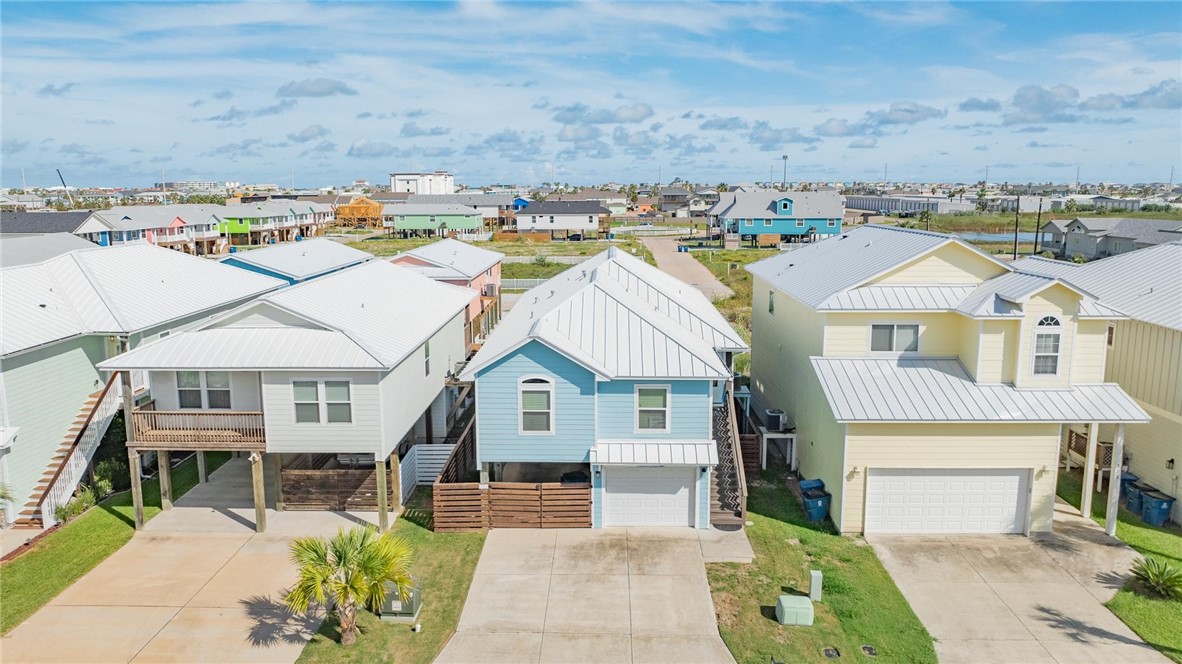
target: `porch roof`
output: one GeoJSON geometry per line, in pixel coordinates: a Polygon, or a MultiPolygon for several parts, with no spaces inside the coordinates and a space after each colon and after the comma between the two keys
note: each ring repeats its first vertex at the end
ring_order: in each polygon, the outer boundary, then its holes
{"type": "Polygon", "coordinates": [[[718,461],[718,454],[715,442],[711,440],[600,440],[590,449],[590,464],[689,465],[716,465],[718,461]]]}

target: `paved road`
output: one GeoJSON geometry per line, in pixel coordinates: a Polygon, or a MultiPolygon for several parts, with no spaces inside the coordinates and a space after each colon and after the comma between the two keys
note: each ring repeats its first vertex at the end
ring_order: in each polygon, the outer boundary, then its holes
{"type": "Polygon", "coordinates": [[[697,288],[709,299],[729,297],[733,295],[733,291],[720,282],[707,268],[695,259],[691,253],[677,253],[678,240],[670,237],[645,237],[640,240],[653,254],[659,268],[671,275],[697,288]]]}

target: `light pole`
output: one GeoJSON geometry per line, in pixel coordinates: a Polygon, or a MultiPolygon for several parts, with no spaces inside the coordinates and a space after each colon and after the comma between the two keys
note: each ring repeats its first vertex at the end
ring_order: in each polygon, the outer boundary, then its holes
{"type": "Polygon", "coordinates": [[[786,154],[781,157],[783,161],[783,168],[782,189],[786,189],[786,174],[787,162],[789,158],[786,154]]]}

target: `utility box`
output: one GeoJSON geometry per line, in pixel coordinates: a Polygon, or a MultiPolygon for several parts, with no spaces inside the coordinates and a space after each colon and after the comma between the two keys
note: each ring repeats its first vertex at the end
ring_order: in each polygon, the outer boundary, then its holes
{"type": "Polygon", "coordinates": [[[812,602],[808,597],[792,595],[782,595],[778,597],[775,611],[777,621],[783,625],[812,626],[814,622],[814,611],[812,602]]]}
{"type": "Polygon", "coordinates": [[[417,620],[421,607],[421,582],[416,581],[406,601],[402,601],[393,583],[386,582],[387,594],[379,615],[382,620],[387,621],[412,623],[417,620]]]}

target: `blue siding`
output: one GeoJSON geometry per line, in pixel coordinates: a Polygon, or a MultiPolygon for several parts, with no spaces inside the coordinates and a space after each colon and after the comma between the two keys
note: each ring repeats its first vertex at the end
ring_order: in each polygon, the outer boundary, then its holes
{"type": "Polygon", "coordinates": [[[785,217],[783,218],[770,218],[771,225],[766,225],[766,219],[738,219],[738,232],[742,235],[772,234],[789,235],[807,235],[810,228],[815,228],[818,234],[841,234],[841,218],[825,219],[802,219],[785,217]],[[832,227],[828,224],[833,221],[832,227]]]}
{"type": "Polygon", "coordinates": [[[537,341],[532,341],[479,372],[476,379],[477,405],[477,441],[479,462],[588,462],[590,449],[595,443],[595,378],[592,372],[537,341]],[[549,377],[555,382],[554,403],[555,433],[551,435],[519,435],[518,382],[523,376],[540,375],[549,377]]]}
{"type": "Polygon", "coordinates": [[[221,262],[231,266],[267,276],[283,280],[290,284],[294,284],[297,280],[273,271],[260,267],[256,265],[244,262],[232,257],[221,260],[221,262]]]}
{"type": "Polygon", "coordinates": [[[690,439],[705,440],[711,437],[710,415],[711,411],[710,381],[645,381],[618,380],[598,383],[598,398],[599,438],[604,439],[630,439],[641,438],[690,439]],[[639,384],[668,385],[671,391],[670,433],[636,433],[635,428],[635,387],[639,384]]]}

